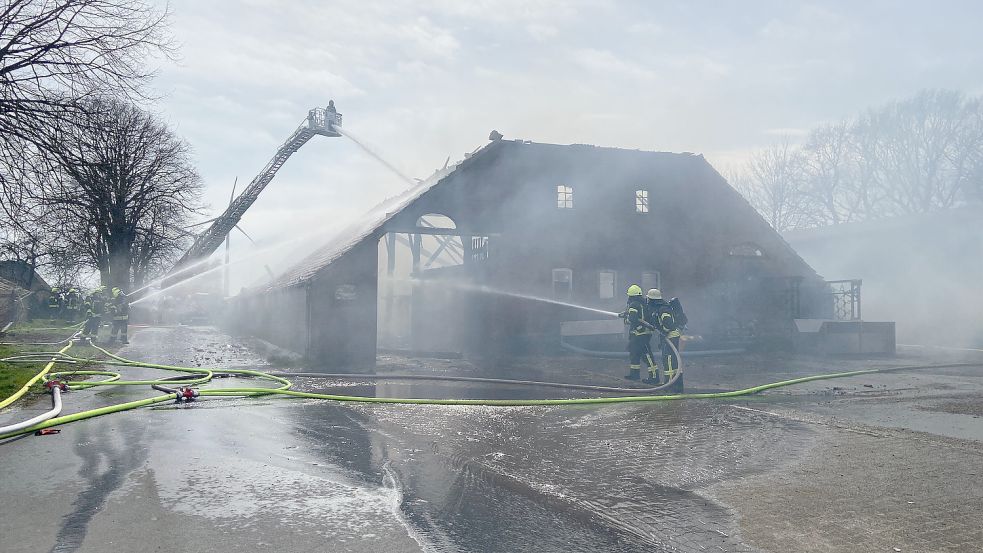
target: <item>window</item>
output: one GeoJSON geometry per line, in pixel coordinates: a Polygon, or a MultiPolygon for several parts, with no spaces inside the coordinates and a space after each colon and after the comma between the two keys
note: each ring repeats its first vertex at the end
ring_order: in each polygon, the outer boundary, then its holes
{"type": "Polygon", "coordinates": [[[573,208],[573,191],[572,187],[561,185],[557,185],[557,207],[561,209],[569,209],[573,208]]]}
{"type": "Polygon", "coordinates": [[[555,299],[567,301],[572,298],[572,270],[568,268],[557,268],[552,270],[552,275],[553,295],[555,299]]]}
{"type": "Polygon", "coordinates": [[[649,205],[648,190],[636,190],[635,197],[635,205],[637,213],[649,213],[649,205]]]}
{"type": "Polygon", "coordinates": [[[416,226],[426,228],[449,229],[456,229],[456,223],[449,217],[443,214],[429,213],[418,218],[416,226]]]}
{"type": "Polygon", "coordinates": [[[642,289],[647,292],[649,289],[656,288],[661,290],[661,276],[659,271],[652,271],[648,272],[643,272],[642,277],[642,289]]]}
{"type": "Polygon", "coordinates": [[[617,274],[615,271],[603,270],[599,274],[599,295],[600,299],[611,299],[615,297],[615,291],[617,284],[617,274]]]}
{"type": "Polygon", "coordinates": [[[762,249],[754,243],[746,242],[732,247],[729,251],[729,256],[742,257],[763,257],[764,253],[762,249]]]}

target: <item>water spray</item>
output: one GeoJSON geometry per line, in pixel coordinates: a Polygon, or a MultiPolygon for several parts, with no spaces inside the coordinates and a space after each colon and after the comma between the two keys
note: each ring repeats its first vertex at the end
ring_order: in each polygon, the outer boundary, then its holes
{"type": "Polygon", "coordinates": [[[376,152],[346,130],[340,127],[335,127],[334,130],[349,139],[370,156],[379,162],[401,179],[412,186],[415,186],[419,183],[406,175],[376,152]]]}
{"type": "Polygon", "coordinates": [[[506,291],[493,288],[486,285],[481,285],[451,281],[429,281],[417,279],[410,279],[394,278],[388,280],[393,281],[408,282],[412,284],[420,284],[425,285],[434,284],[438,284],[464,290],[503,296],[549,304],[581,310],[600,314],[612,317],[618,317],[620,313],[601,309],[534,295],[515,292],[506,291]]]}
{"type": "Polygon", "coordinates": [[[145,290],[162,283],[165,280],[192,270],[209,262],[211,258],[208,257],[186,266],[172,273],[160,277],[151,281],[145,285],[129,293],[128,296],[135,296],[145,290]]]}
{"type": "MultiPolygon", "coordinates": [[[[270,253],[271,251],[284,245],[308,239],[313,233],[312,234],[297,236],[271,244],[268,246],[254,251],[231,261],[228,265],[222,264],[206,270],[146,295],[132,302],[131,305],[137,305],[149,299],[160,295],[168,291],[223,269],[230,265],[235,265],[270,253]]],[[[212,258],[208,258],[196,264],[205,263],[212,258]]],[[[167,279],[174,275],[168,275],[167,279]]]]}

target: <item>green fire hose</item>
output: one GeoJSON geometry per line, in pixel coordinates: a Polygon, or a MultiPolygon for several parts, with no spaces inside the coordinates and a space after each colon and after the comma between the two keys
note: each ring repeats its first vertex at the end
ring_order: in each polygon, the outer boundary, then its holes
{"type": "MultiPolygon", "coordinates": [[[[228,396],[243,397],[270,396],[276,395],[310,399],[378,404],[515,407],[538,406],[560,406],[658,402],[697,399],[732,398],[754,394],[771,389],[814,381],[907,370],[918,370],[954,367],[979,366],[979,363],[958,363],[880,368],[814,375],[769,383],[741,389],[722,392],[554,399],[449,399],[374,397],[318,393],[290,390],[291,382],[284,378],[261,371],[243,369],[208,369],[149,363],[126,359],[97,346],[92,346],[109,359],[101,360],[74,357],[67,354],[70,344],[58,352],[42,352],[37,355],[52,359],[45,368],[17,393],[0,403],[0,407],[7,406],[21,397],[32,384],[40,379],[71,375],[108,376],[104,380],[71,382],[70,389],[80,389],[108,385],[183,385],[204,384],[212,380],[216,374],[256,378],[273,382],[277,387],[251,387],[205,388],[197,390],[198,395],[222,397],[228,396]],[[50,373],[51,368],[59,361],[74,363],[94,363],[115,366],[167,370],[193,375],[181,380],[167,379],[122,381],[120,373],[108,371],[67,371],[50,373]]],[[[180,393],[167,393],[162,395],[131,401],[54,418],[25,429],[0,435],[0,440],[54,426],[179,399],[180,393]]],[[[376,375],[382,380],[387,375],[376,375]]]]}

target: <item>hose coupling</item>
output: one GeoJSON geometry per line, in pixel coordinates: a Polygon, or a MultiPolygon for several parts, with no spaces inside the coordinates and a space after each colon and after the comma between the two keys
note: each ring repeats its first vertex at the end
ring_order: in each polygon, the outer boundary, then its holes
{"type": "Polygon", "coordinates": [[[68,388],[67,384],[61,381],[57,380],[50,380],[43,383],[48,392],[52,392],[56,388],[63,392],[67,392],[68,388]]]}
{"type": "Polygon", "coordinates": [[[177,390],[177,402],[187,402],[194,401],[199,395],[199,391],[196,389],[188,387],[183,387],[177,390]]]}

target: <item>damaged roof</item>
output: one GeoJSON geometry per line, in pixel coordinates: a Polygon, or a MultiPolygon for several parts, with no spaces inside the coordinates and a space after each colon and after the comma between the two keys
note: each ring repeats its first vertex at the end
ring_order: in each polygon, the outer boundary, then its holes
{"type": "Polygon", "coordinates": [[[383,228],[385,224],[424,194],[438,185],[454,173],[497,147],[502,141],[492,141],[456,163],[435,171],[431,176],[396,196],[386,199],[360,218],[357,222],[342,230],[332,239],[278,276],[271,282],[258,291],[267,291],[304,284],[318,272],[332,263],[366,239],[370,238],[383,228]]]}
{"type": "MultiPolygon", "coordinates": [[[[697,160],[711,170],[717,178],[726,185],[726,181],[699,155],[688,152],[678,153],[645,151],[581,144],[564,145],[541,143],[522,140],[493,140],[459,162],[439,170],[425,180],[419,182],[402,193],[382,202],[326,243],[293,265],[269,283],[252,289],[254,293],[299,286],[308,282],[321,271],[368,239],[377,239],[387,224],[428,192],[451,180],[454,175],[474,162],[504,148],[533,146],[539,151],[572,151],[581,156],[590,153],[605,154],[657,156],[661,159],[697,160]]],[[[777,247],[790,253],[793,258],[814,273],[813,269],[775,232],[777,247]]],[[[738,193],[741,200],[739,210],[758,219],[760,224],[772,229],[738,193]]]]}

